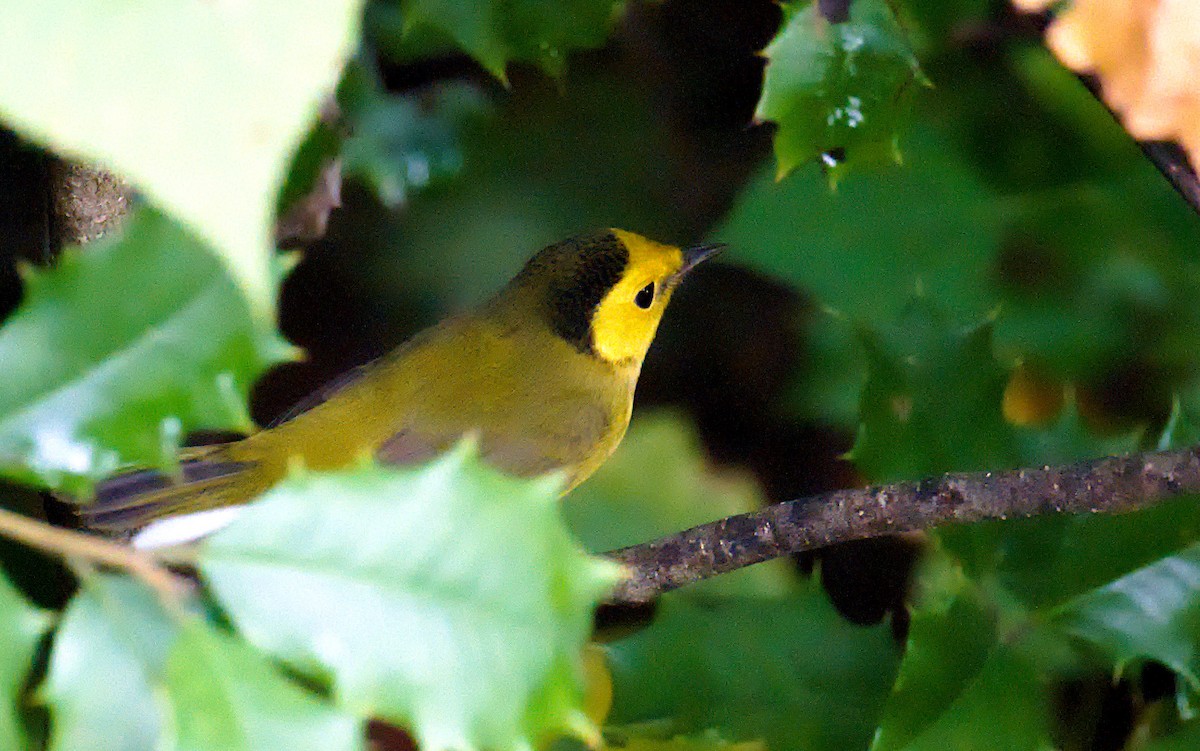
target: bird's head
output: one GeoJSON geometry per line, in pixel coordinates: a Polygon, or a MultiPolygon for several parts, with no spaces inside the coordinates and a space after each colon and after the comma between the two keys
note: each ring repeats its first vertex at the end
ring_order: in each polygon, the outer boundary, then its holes
{"type": "Polygon", "coordinates": [[[675,287],[694,266],[724,248],[720,245],[702,245],[685,249],[657,243],[639,235],[619,229],[610,229],[575,237],[544,248],[531,259],[503,293],[533,301],[553,331],[580,351],[615,365],[640,365],[651,343],[675,287]]]}

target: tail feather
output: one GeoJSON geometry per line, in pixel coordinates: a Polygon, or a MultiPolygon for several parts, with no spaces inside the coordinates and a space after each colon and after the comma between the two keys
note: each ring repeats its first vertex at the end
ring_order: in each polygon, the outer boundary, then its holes
{"type": "Polygon", "coordinates": [[[228,460],[212,450],[181,461],[178,475],[169,475],[156,470],[140,469],[117,475],[101,483],[97,488],[93,502],[78,511],[82,525],[87,528],[116,535],[132,533],[148,523],[160,518],[238,502],[246,499],[239,489],[245,483],[251,463],[228,460]]]}
{"type": "Polygon", "coordinates": [[[178,489],[184,486],[227,477],[240,472],[244,465],[237,462],[188,461],[181,465],[181,477],[177,479],[156,470],[136,470],[115,476],[98,486],[93,507],[117,509],[139,504],[140,497],[178,489]]]}

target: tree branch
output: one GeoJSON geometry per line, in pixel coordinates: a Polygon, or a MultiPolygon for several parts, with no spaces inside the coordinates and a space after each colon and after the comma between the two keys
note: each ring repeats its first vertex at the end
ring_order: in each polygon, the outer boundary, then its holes
{"type": "Polygon", "coordinates": [[[1055,513],[1119,513],[1143,508],[1167,499],[1200,492],[1200,450],[1199,446],[1182,450],[1111,457],[1063,466],[995,472],[948,474],[938,478],[831,492],[769,506],[759,511],[733,516],[656,540],[606,553],[609,558],[630,568],[629,574],[609,599],[614,604],[648,603],[661,593],[720,574],[774,558],[847,541],[893,533],[928,529],[939,525],[1055,513]]]}
{"type": "Polygon", "coordinates": [[[78,559],[98,565],[121,569],[150,586],[166,605],[178,605],[190,586],[184,577],[178,576],[149,556],[128,546],[76,531],[59,528],[0,507],[0,535],[67,560],[78,559]]]}

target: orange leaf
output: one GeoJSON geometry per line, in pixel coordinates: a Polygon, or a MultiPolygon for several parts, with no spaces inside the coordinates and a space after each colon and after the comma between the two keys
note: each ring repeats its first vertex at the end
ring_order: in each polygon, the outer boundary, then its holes
{"type": "MultiPolygon", "coordinates": [[[[1094,73],[1100,81],[1103,99],[1120,117],[1126,129],[1138,140],[1175,140],[1188,152],[1193,169],[1200,165],[1200,4],[1192,0],[1075,0],[1052,23],[1046,32],[1047,44],[1063,63],[1076,71],[1094,73]]],[[[1015,6],[1027,12],[1042,11],[1054,4],[1054,0],[1013,0],[1015,6]]]]}

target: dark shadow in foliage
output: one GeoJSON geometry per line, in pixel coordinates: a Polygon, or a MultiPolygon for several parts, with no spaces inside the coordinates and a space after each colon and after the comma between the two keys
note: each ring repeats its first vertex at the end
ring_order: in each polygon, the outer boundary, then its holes
{"type": "Polygon", "coordinates": [[[1054,699],[1054,734],[1057,747],[1085,751],[1121,751],[1145,714],[1161,703],[1174,704],[1178,686],[1176,674],[1160,663],[1151,661],[1145,663],[1138,669],[1131,669],[1119,680],[1115,681],[1109,676],[1100,674],[1084,676],[1058,685],[1054,699]]]}
{"type": "Polygon", "coordinates": [[[15,309],[21,297],[21,283],[15,267],[18,260],[31,263],[46,263],[50,257],[50,213],[48,185],[48,159],[43,153],[24,144],[11,132],[0,128],[0,322],[15,309]]]}
{"type": "MultiPolygon", "coordinates": [[[[18,262],[44,264],[50,260],[50,212],[48,182],[48,157],[40,151],[24,144],[9,131],[0,128],[0,324],[18,306],[22,293],[22,284],[16,269],[18,262]]],[[[37,605],[50,608],[62,605],[74,589],[72,579],[61,562],[5,539],[0,539],[0,568],[37,605]]],[[[47,518],[42,494],[18,485],[0,482],[0,506],[38,518],[47,518]]]]}

